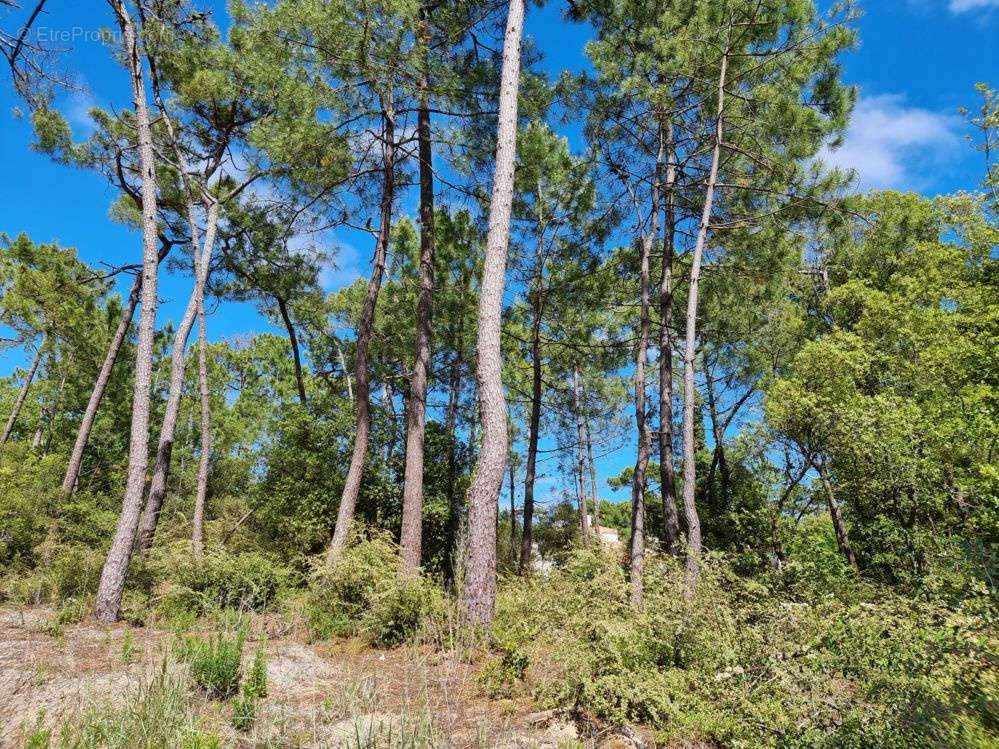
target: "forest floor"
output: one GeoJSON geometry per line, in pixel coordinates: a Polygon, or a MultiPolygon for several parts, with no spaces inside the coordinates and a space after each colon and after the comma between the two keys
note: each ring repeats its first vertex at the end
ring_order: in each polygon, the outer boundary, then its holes
{"type": "MultiPolygon", "coordinates": [[[[389,650],[373,650],[357,639],[309,644],[275,617],[254,617],[244,653],[244,674],[260,639],[266,636],[268,693],[250,733],[239,733],[229,726],[229,709],[191,688],[185,709],[198,725],[227,746],[388,747],[532,747],[556,749],[585,746],[632,747],[643,744],[609,732],[581,738],[575,725],[551,711],[538,711],[529,698],[490,700],[477,688],[476,675],[481,665],[428,647],[407,646],[389,650]]],[[[102,626],[92,621],[53,627],[53,609],[0,610],[0,747],[24,746],[31,732],[49,728],[55,741],[63,727],[122,713],[142,720],[142,709],[135,706],[157,681],[184,669],[170,654],[175,633],[154,627],[102,626]]]]}

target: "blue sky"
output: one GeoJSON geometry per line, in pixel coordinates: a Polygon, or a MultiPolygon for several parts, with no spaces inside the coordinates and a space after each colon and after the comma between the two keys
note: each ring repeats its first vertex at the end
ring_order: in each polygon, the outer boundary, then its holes
{"type": "MultiPolygon", "coordinates": [[[[844,147],[825,156],[829,162],[858,169],[861,187],[913,190],[929,195],[976,187],[982,173],[981,157],[964,138],[972,131],[957,111],[962,105],[974,110],[979,102],[973,85],[984,80],[999,86],[999,0],[869,0],[861,4],[865,14],[858,24],[861,45],[843,59],[845,80],[860,87],[860,100],[844,147]]],[[[5,71],[0,84],[0,159],[5,177],[0,184],[0,230],[12,235],[27,232],[34,241],[54,241],[77,248],[81,258],[93,265],[135,263],[141,254],[139,237],[106,217],[115,192],[99,176],[59,166],[30,150],[29,124],[13,114],[18,105],[5,71]]],[[[94,105],[129,106],[127,77],[96,38],[96,31],[113,23],[107,4],[49,0],[46,14],[38,21],[37,30],[54,42],[59,34],[67,36],[66,68],[74,73],[81,90],[64,98],[63,106],[78,136],[87,134],[87,110],[94,105]]],[[[562,4],[550,2],[545,8],[530,7],[526,29],[545,56],[543,66],[551,71],[584,69],[587,29],[561,21],[562,4]]],[[[323,275],[331,289],[369,272],[369,242],[361,236],[344,240],[336,266],[323,275]]],[[[214,312],[209,324],[212,338],[269,328],[250,305],[227,304],[214,312]]],[[[167,273],[162,278],[160,324],[180,316],[189,289],[186,277],[167,273]]],[[[600,461],[600,485],[632,460],[632,445],[600,461]]],[[[0,352],[0,376],[6,376],[24,361],[20,351],[0,352]]],[[[0,20],[7,27],[17,24],[17,13],[0,20]]]]}

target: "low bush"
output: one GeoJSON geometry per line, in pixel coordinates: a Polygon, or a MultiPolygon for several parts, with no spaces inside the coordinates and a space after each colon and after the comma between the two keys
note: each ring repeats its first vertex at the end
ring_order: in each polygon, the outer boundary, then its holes
{"type": "Polygon", "coordinates": [[[195,682],[202,687],[211,698],[218,700],[225,700],[235,695],[239,687],[241,675],[241,661],[246,632],[246,628],[241,628],[235,635],[220,633],[206,640],[190,637],[185,654],[190,663],[190,673],[195,682]]]}
{"type": "Polygon", "coordinates": [[[736,575],[723,557],[705,558],[697,593],[691,601],[684,598],[682,565],[671,557],[647,560],[645,608],[637,613],[628,604],[628,585],[618,561],[582,551],[567,558],[564,565],[535,579],[511,579],[501,583],[492,634],[499,656],[488,662],[478,681],[489,693],[508,694],[521,673],[524,686],[544,703],[612,724],[640,723],[654,729],[662,742],[698,740],[731,747],[994,747],[999,723],[999,665],[993,603],[983,593],[974,611],[967,603],[957,610],[933,599],[914,601],[845,576],[829,589],[808,580],[829,580],[825,570],[792,571],[790,581],[781,576],[747,579],[736,575]]]}
{"type": "Polygon", "coordinates": [[[423,620],[441,609],[443,596],[439,589],[421,576],[405,573],[402,568],[398,548],[387,535],[380,533],[363,540],[354,538],[347,548],[330,562],[324,560],[317,565],[310,582],[309,607],[309,625],[313,636],[319,638],[360,635],[375,645],[397,645],[416,634],[423,620]]]}
{"type": "Polygon", "coordinates": [[[200,615],[219,608],[233,608],[244,611],[266,609],[275,603],[281,591],[294,585],[298,580],[297,574],[292,570],[259,553],[251,552],[232,554],[220,549],[208,550],[201,561],[191,555],[189,542],[180,542],[164,547],[156,548],[150,553],[147,568],[160,614],[169,620],[187,611],[200,615]]]}

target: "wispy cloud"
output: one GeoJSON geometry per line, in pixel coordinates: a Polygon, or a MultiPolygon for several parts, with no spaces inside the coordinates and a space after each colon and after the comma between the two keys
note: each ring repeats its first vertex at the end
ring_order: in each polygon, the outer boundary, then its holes
{"type": "MultiPolygon", "coordinates": [[[[843,145],[836,150],[824,149],[820,157],[827,165],[856,170],[861,188],[868,189],[904,189],[917,190],[931,187],[936,168],[947,162],[963,144],[960,133],[963,122],[958,116],[906,105],[904,97],[897,95],[861,97],[843,145]]],[[[970,3],[976,0],[956,0],[970,3]]]]}
{"type": "Polygon", "coordinates": [[[334,238],[330,243],[335,252],[328,265],[323,268],[320,274],[320,285],[325,291],[330,292],[346,287],[362,276],[361,260],[360,253],[353,245],[338,238],[334,238]]]}
{"type": "Polygon", "coordinates": [[[999,8],[999,0],[949,0],[948,7],[951,13],[961,13],[973,10],[993,8],[999,8]]]}

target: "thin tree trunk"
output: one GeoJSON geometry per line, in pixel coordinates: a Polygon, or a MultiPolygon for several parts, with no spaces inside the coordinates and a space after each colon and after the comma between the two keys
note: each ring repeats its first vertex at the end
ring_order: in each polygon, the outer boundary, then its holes
{"type": "Polygon", "coordinates": [[[728,59],[727,50],[722,57],[719,76],[716,126],[711,166],[707,181],[702,215],[696,239],[690,274],[685,337],[684,372],[683,433],[683,500],[688,532],[688,551],[686,563],[686,594],[691,597],[695,591],[699,575],[702,540],[695,498],[696,480],[694,420],[696,395],[695,374],[695,359],[697,347],[697,322],[699,282],[704,248],[713,210],[714,192],[718,173],[722,143],[725,87],[728,59]]]}
{"type": "Polygon", "coordinates": [[[540,331],[543,313],[544,297],[542,262],[539,249],[538,268],[536,282],[537,286],[534,296],[535,309],[532,327],[531,350],[532,383],[531,396],[531,410],[529,415],[526,466],[519,573],[523,575],[530,572],[533,549],[533,524],[534,494],[540,425],[542,390],[542,365],[540,349],[540,331]]]}
{"type": "MultiPolygon", "coordinates": [[[[657,232],[661,183],[660,167],[665,149],[665,143],[660,139],[655,176],[653,181],[651,207],[648,218],[649,224],[642,237],[640,264],[640,314],[634,379],[635,395],[635,415],[638,440],[636,461],[632,483],[632,533],[629,558],[631,601],[633,608],[642,609],[644,597],[645,504],[646,473],[651,454],[652,438],[647,419],[646,408],[646,371],[650,333],[650,270],[653,245],[657,232]]],[[[636,214],[641,225],[641,213],[636,199],[636,214]]]]}
{"type": "Polygon", "coordinates": [[[67,496],[73,492],[81,469],[84,453],[96,419],[97,414],[123,343],[127,335],[139,298],[142,282],[142,275],[137,275],[122,313],[122,317],[111,339],[106,356],[88,401],[70,457],[62,486],[62,493],[67,496]]]}
{"type": "Polygon", "coordinates": [[[380,208],[380,224],[376,242],[372,271],[358,327],[355,360],[355,371],[357,416],[353,451],[327,556],[331,560],[345,547],[355,511],[361,484],[368,446],[371,416],[370,407],[370,385],[368,367],[369,346],[373,331],[375,310],[386,262],[387,247],[389,241],[395,188],[394,113],[390,92],[383,115],[384,126],[383,161],[383,184],[380,208]]]}
{"type": "Polygon", "coordinates": [[[152,366],[157,300],[158,262],[157,189],[155,171],[155,158],[140,55],[133,23],[124,0],[109,0],[122,32],[123,46],[130,74],[141,175],[141,204],[143,243],[142,296],[135,369],[128,470],[121,514],[107,558],[102,570],[95,603],[95,618],[104,623],[111,623],[117,620],[127,572],[140,516],[148,457],[148,452],[152,366]]]}
{"type": "Polygon", "coordinates": [[[19,416],[43,354],[43,349],[46,339],[43,335],[42,340],[37,349],[31,365],[25,377],[24,382],[16,400],[12,411],[6,424],[0,445],[5,445],[8,441],[19,416]]]}
{"type": "MultiPolygon", "coordinates": [[[[276,297],[279,311],[289,336],[289,340],[292,350],[298,395],[300,402],[303,407],[307,403],[301,359],[297,335],[289,311],[287,301],[280,297],[276,297]]],[[[348,379],[348,389],[349,387],[349,377],[348,379]]]]}
{"type": "Polygon", "coordinates": [[[416,315],[416,338],[413,373],[411,378],[406,416],[407,425],[401,539],[401,552],[403,564],[410,569],[417,569],[421,564],[424,451],[426,416],[426,398],[431,361],[432,311],[434,284],[434,192],[428,71],[424,70],[421,80],[420,101],[417,128],[419,156],[420,200],[420,263],[419,286],[416,315]]]}
{"type": "Polygon", "coordinates": [[[713,378],[705,356],[704,359],[705,384],[707,396],[709,417],[711,423],[712,437],[714,444],[712,461],[707,478],[707,491],[714,502],[714,481],[716,465],[721,471],[721,499],[723,508],[727,505],[728,493],[728,468],[724,450],[724,438],[723,429],[719,421],[713,378]]]}
{"type": "Polygon", "coordinates": [[[463,595],[464,616],[471,622],[487,626],[492,620],[495,606],[496,570],[495,516],[508,450],[506,407],[501,376],[501,317],[514,185],[521,41],[525,7],[523,0],[510,0],[505,35],[500,91],[495,168],[479,308],[477,380],[483,435],[477,468],[468,493],[468,548],[463,595]]]}
{"type": "Polygon", "coordinates": [[[204,547],[204,521],[209,465],[212,447],[211,424],[211,408],[209,391],[206,325],[203,292],[198,304],[198,372],[201,426],[201,446],[195,503],[193,512],[192,549],[196,559],[202,559],[204,547]]]}
{"type": "Polygon", "coordinates": [[[446,424],[446,429],[450,439],[448,458],[448,494],[451,507],[455,506],[457,502],[456,494],[457,474],[457,420],[462,382],[462,372],[464,365],[464,316],[459,317],[459,323],[456,338],[456,356],[451,371],[449,386],[449,399],[445,418],[446,424]]]}
{"type": "Polygon", "coordinates": [[[345,357],[342,346],[338,343],[336,343],[336,347],[341,365],[343,370],[346,383],[348,398],[352,401],[354,397],[350,373],[347,366],[345,357]]]}
{"type": "MultiPolygon", "coordinates": [[[[650,258],[654,231],[649,231],[642,241],[641,254],[641,295],[637,353],[634,377],[635,397],[635,414],[638,439],[638,449],[632,484],[632,511],[631,518],[632,532],[629,563],[630,573],[631,605],[636,609],[642,608],[644,597],[644,582],[643,578],[645,546],[645,503],[644,498],[647,467],[651,452],[651,436],[647,422],[645,396],[646,379],[645,374],[649,336],[649,296],[650,258]]],[[[655,210],[650,220],[654,221],[655,210]]]]}
{"type": "Polygon", "coordinates": [[[825,461],[816,459],[813,463],[818,473],[827,497],[827,501],[839,549],[848,563],[855,570],[859,568],[854,552],[850,543],[848,533],[841,509],[826,470],[825,461]]]}
{"type": "MultiPolygon", "coordinates": [[[[171,357],[170,385],[158,442],[155,465],[135,546],[138,553],[145,553],[152,545],[166,491],[185,376],[187,343],[198,314],[199,301],[203,296],[211,261],[218,220],[219,205],[217,201],[211,204],[207,217],[206,230],[200,249],[197,228],[192,214],[190,219],[193,251],[195,258],[195,283],[189,301],[175,335],[171,357]]],[[[188,209],[193,215],[193,204],[188,209]]]]}
{"type": "Polygon", "coordinates": [[[588,413],[584,415],[584,424],[587,454],[589,467],[591,491],[591,503],[593,510],[593,525],[596,530],[596,538],[599,543],[600,540],[599,530],[600,525],[599,512],[599,499],[597,485],[595,462],[593,456],[592,440],[588,413]]]}
{"type": "Polygon", "coordinates": [[[671,123],[666,130],[666,143],[665,230],[660,288],[659,385],[659,409],[660,417],[658,437],[661,493],[664,513],[663,538],[664,548],[671,553],[678,553],[680,535],[673,449],[673,417],[672,400],[673,392],[672,327],[673,305],[673,261],[676,223],[675,208],[676,165],[673,127],[671,123]]]}
{"type": "Polygon", "coordinates": [[[516,511],[515,482],[515,466],[511,459],[508,464],[510,484],[510,556],[512,564],[516,564],[518,560],[518,555],[516,547],[516,511]]]}
{"type": "Polygon", "coordinates": [[[578,368],[574,368],[573,377],[574,412],[577,430],[577,455],[580,498],[581,529],[583,536],[583,544],[586,549],[590,549],[590,531],[589,512],[587,506],[586,484],[585,477],[586,468],[584,448],[585,440],[580,393],[579,376],[578,368]]]}

